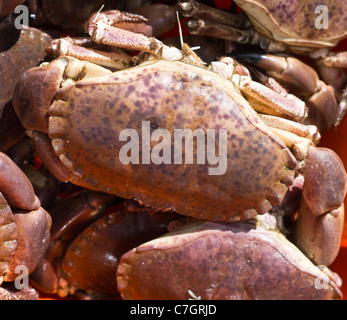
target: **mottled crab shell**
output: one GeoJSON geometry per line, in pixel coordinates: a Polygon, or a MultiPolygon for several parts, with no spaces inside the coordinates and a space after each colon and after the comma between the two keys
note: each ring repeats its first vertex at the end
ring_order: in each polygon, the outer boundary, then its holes
{"type": "Polygon", "coordinates": [[[334,46],[341,40],[347,36],[346,22],[347,20],[347,2],[339,0],[310,0],[306,1],[298,0],[235,0],[236,3],[243,9],[250,19],[256,30],[268,37],[292,46],[319,47],[330,47],[334,46]],[[325,6],[328,10],[328,17],[329,29],[319,29],[315,27],[315,22],[321,12],[319,9],[316,13],[315,8],[321,5],[325,6]]]}
{"type": "Polygon", "coordinates": [[[65,254],[61,267],[61,274],[60,285],[68,284],[75,288],[92,292],[97,292],[105,294],[118,295],[115,273],[122,254],[139,245],[163,234],[167,232],[167,226],[170,221],[178,219],[178,215],[168,213],[162,214],[150,214],[145,211],[130,211],[125,207],[123,210],[111,213],[104,216],[85,229],[69,246],[65,254]]]}
{"type": "Polygon", "coordinates": [[[117,272],[117,278],[118,288],[123,298],[132,300],[179,299],[186,300],[195,296],[204,300],[239,300],[249,299],[253,300],[322,299],[341,299],[342,295],[338,287],[340,280],[335,274],[328,275],[323,272],[304,256],[302,252],[291,243],[280,233],[262,225],[256,225],[247,221],[229,223],[196,220],[176,230],[131,250],[122,256],[117,272]]]}
{"type": "MultiPolygon", "coordinates": [[[[246,219],[267,212],[272,206],[280,203],[293,179],[297,162],[281,140],[276,137],[264,124],[231,82],[212,72],[180,62],[159,61],[155,60],[133,68],[97,78],[83,80],[57,91],[56,100],[49,109],[49,133],[55,152],[66,167],[76,175],[75,183],[93,189],[115,194],[124,198],[136,198],[156,208],[175,208],[178,213],[213,220],[231,220],[246,219]],[[227,129],[227,169],[223,175],[208,175],[208,169],[213,166],[206,160],[205,164],[186,164],[148,164],[138,164],[122,164],[119,158],[119,151],[127,143],[119,140],[121,131],[125,129],[134,129],[138,134],[141,141],[142,121],[150,121],[152,133],[156,128],[166,129],[174,138],[174,129],[203,129],[205,133],[209,129],[227,129]]],[[[174,150],[170,140],[169,150],[174,150]]],[[[152,149],[158,142],[151,142],[152,149]]],[[[142,154],[141,142],[138,151],[142,154]]],[[[218,135],[216,139],[218,153],[218,135]]]]}

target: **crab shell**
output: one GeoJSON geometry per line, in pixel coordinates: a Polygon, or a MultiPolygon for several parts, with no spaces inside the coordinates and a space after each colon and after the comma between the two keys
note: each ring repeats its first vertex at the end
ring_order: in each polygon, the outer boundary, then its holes
{"type": "Polygon", "coordinates": [[[0,251],[0,277],[5,281],[13,281],[18,277],[17,266],[22,265],[26,266],[29,273],[35,269],[46,250],[48,245],[50,236],[51,218],[49,214],[41,207],[40,201],[35,194],[32,186],[29,180],[21,170],[11,159],[4,154],[0,153],[0,251]],[[16,208],[16,213],[11,212],[13,207],[16,208]]]}
{"type": "Polygon", "coordinates": [[[151,215],[146,212],[130,212],[125,209],[121,212],[113,212],[95,222],[86,229],[75,239],[66,252],[61,268],[62,272],[60,283],[67,283],[79,289],[113,295],[118,295],[115,275],[117,270],[119,260],[123,253],[149,240],[157,237],[167,232],[167,224],[176,216],[167,214],[160,215],[151,215]]]}
{"type": "MultiPolygon", "coordinates": [[[[293,182],[297,161],[281,140],[271,132],[231,82],[214,73],[185,63],[155,60],[127,70],[80,81],[59,90],[55,96],[55,100],[49,109],[49,122],[48,131],[55,153],[71,174],[68,180],[81,186],[114,194],[127,199],[135,197],[147,205],[157,208],[175,208],[178,213],[206,219],[230,221],[249,218],[266,212],[281,202],[288,188],[293,182]],[[218,130],[225,128],[227,132],[227,161],[226,172],[222,175],[209,175],[210,163],[196,164],[172,164],[123,164],[119,158],[120,150],[126,144],[118,138],[123,129],[135,129],[141,139],[142,121],[149,121],[152,131],[157,128],[166,129],[174,138],[174,128],[185,129],[216,129],[217,135],[216,141],[218,151],[218,130]]],[[[48,106],[41,107],[40,103],[45,99],[51,102],[53,81],[49,76],[54,75],[58,85],[64,72],[62,65],[66,65],[66,58],[62,58],[45,67],[32,69],[23,75],[15,96],[14,106],[25,127],[32,129],[38,113],[44,114],[48,106]],[[27,112],[32,97],[39,106],[27,112]]],[[[141,156],[142,150],[140,142],[139,151],[141,156]]],[[[42,131],[46,125],[41,122],[42,131]]],[[[157,144],[151,141],[152,148],[157,144]]],[[[171,140],[168,148],[172,149],[171,140]]],[[[186,159],[183,151],[182,159],[186,159]]]]}
{"type": "Polygon", "coordinates": [[[286,43],[291,46],[304,47],[313,49],[323,47],[333,47],[341,40],[347,36],[347,30],[345,25],[347,6],[345,1],[335,0],[311,0],[307,1],[295,0],[291,1],[281,0],[235,0],[235,3],[243,9],[250,19],[257,31],[271,39],[286,43]],[[319,29],[315,27],[315,20],[321,12],[315,14],[315,8],[321,5],[328,7],[329,21],[329,29],[319,29]]]}
{"type": "Polygon", "coordinates": [[[119,297],[115,275],[120,258],[124,253],[141,244],[168,232],[167,224],[183,217],[175,213],[149,211],[148,208],[139,205],[134,201],[126,201],[119,203],[106,213],[103,212],[113,198],[113,202],[116,197],[103,193],[97,193],[89,191],[84,191],[62,200],[50,210],[52,217],[51,241],[45,256],[41,261],[38,267],[31,275],[31,280],[34,287],[39,290],[46,293],[58,293],[61,297],[74,293],[77,289],[95,295],[119,297]]]}
{"type": "Polygon", "coordinates": [[[274,299],[278,300],[289,299],[341,299],[342,295],[338,287],[341,283],[339,277],[331,272],[324,273],[304,256],[302,252],[291,243],[279,232],[272,228],[265,220],[273,220],[272,216],[265,213],[263,222],[259,223],[250,220],[230,223],[194,220],[172,232],[137,247],[123,255],[118,266],[117,277],[118,289],[124,299],[144,300],[151,299],[187,299],[192,297],[204,300],[238,300],[242,299],[263,300],[274,299]]]}

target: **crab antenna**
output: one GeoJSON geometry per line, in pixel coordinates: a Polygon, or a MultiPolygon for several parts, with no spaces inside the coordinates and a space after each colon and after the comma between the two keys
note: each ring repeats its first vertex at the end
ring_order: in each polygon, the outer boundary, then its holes
{"type": "Polygon", "coordinates": [[[94,22],[95,22],[99,14],[103,9],[104,7],[104,3],[100,8],[95,16],[93,23],[94,22]]]}
{"type": "Polygon", "coordinates": [[[182,30],[179,17],[179,13],[177,10],[176,13],[178,23],[179,31],[181,46],[181,50],[183,50],[183,37],[182,30]]]}
{"type": "MultiPolygon", "coordinates": [[[[177,10],[176,13],[178,23],[179,31],[181,46],[181,50],[183,50],[183,46],[184,42],[183,39],[183,35],[180,21],[179,17],[179,13],[177,10]]],[[[200,46],[195,46],[197,47],[191,47],[190,49],[194,51],[195,50],[197,50],[201,48],[200,46]]]]}

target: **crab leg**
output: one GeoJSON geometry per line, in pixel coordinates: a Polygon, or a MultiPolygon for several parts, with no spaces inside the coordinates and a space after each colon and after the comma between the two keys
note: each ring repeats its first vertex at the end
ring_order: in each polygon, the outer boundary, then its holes
{"type": "Polygon", "coordinates": [[[8,270],[8,266],[11,260],[11,259],[15,252],[17,245],[17,240],[16,242],[17,234],[17,229],[13,214],[11,209],[3,195],[0,192],[0,285],[3,281],[3,274],[8,270]]]}
{"type": "Polygon", "coordinates": [[[347,68],[347,51],[343,52],[335,53],[329,53],[329,56],[326,57],[319,60],[319,62],[326,66],[330,67],[343,68],[347,68]]]}
{"type": "Polygon", "coordinates": [[[148,19],[141,15],[123,12],[116,10],[100,12],[95,13],[89,20],[87,28],[91,36],[89,39],[85,37],[75,39],[70,37],[54,40],[49,51],[54,55],[59,56],[65,55],[107,67],[118,69],[125,69],[136,65],[140,60],[139,56],[131,57],[122,50],[114,47],[121,47],[126,49],[142,51],[148,52],[155,55],[160,54],[166,48],[160,41],[149,37],[155,34],[159,34],[173,26],[175,19],[174,8],[166,5],[157,4],[145,7],[142,11],[151,17],[160,11],[164,13],[164,18],[157,22],[151,23],[148,19]],[[106,52],[92,48],[84,48],[96,43],[113,46],[112,52],[106,52]]]}
{"type": "Polygon", "coordinates": [[[83,47],[75,44],[67,39],[62,38],[52,42],[50,52],[57,56],[68,56],[93,63],[107,67],[110,67],[118,69],[125,69],[130,67],[134,65],[136,60],[127,54],[119,48],[114,48],[113,52],[107,52],[99,50],[88,48],[83,47]]]}
{"type": "Polygon", "coordinates": [[[247,67],[250,71],[253,76],[257,79],[257,81],[263,84],[267,87],[282,95],[286,97],[289,93],[287,89],[282,86],[276,79],[262,72],[257,68],[256,68],[251,65],[247,65],[247,67]]]}
{"type": "Polygon", "coordinates": [[[334,88],[337,99],[340,101],[342,100],[343,91],[346,89],[347,85],[347,75],[343,69],[339,68],[328,67],[323,64],[317,62],[316,67],[320,75],[324,82],[328,84],[334,88]]]}
{"type": "Polygon", "coordinates": [[[307,116],[305,104],[304,102],[292,96],[292,98],[283,97],[282,95],[268,88],[261,84],[254,81],[250,81],[247,83],[239,83],[238,85],[240,89],[246,98],[255,110],[277,116],[283,115],[289,117],[294,120],[303,121],[307,116]]]}
{"type": "Polygon", "coordinates": [[[92,24],[89,27],[89,33],[93,41],[97,43],[111,46],[115,46],[127,49],[147,52],[157,57],[169,60],[178,60],[182,59],[182,53],[177,49],[173,47],[171,49],[158,40],[153,37],[148,37],[142,34],[129,31],[110,26],[99,21],[96,25],[92,24]]]}
{"type": "Polygon", "coordinates": [[[320,138],[320,134],[316,126],[311,125],[307,125],[301,124],[297,122],[285,119],[278,117],[262,114],[257,114],[267,126],[274,128],[285,130],[297,135],[300,137],[305,138],[311,140],[314,144],[318,144],[320,138]]]}
{"type": "Polygon", "coordinates": [[[133,50],[144,51],[150,53],[154,55],[158,55],[163,46],[162,42],[154,38],[149,38],[142,34],[136,33],[111,26],[101,22],[98,22],[97,24],[89,26],[89,33],[91,36],[93,41],[97,43],[112,46],[117,46],[128,49],[133,50]]]}
{"type": "Polygon", "coordinates": [[[329,67],[318,61],[317,65],[316,65],[322,79],[328,84],[334,88],[336,96],[339,102],[337,118],[334,125],[338,126],[347,110],[347,75],[343,69],[334,67],[329,67]]]}
{"type": "Polygon", "coordinates": [[[94,13],[90,18],[89,20],[89,24],[94,24],[98,22],[103,22],[110,25],[115,26],[118,24],[126,23],[131,24],[146,22],[148,21],[148,19],[141,15],[125,12],[124,12],[117,10],[107,10],[109,11],[98,12],[94,13]]]}
{"type": "Polygon", "coordinates": [[[112,10],[95,13],[89,20],[89,23],[94,24],[100,22],[129,31],[142,33],[148,36],[158,36],[171,29],[176,24],[176,16],[177,6],[173,6],[157,3],[156,4],[146,5],[136,9],[131,13],[121,12],[117,10],[112,10]]]}
{"type": "Polygon", "coordinates": [[[335,96],[334,89],[330,86],[319,80],[319,76],[312,68],[295,58],[278,56],[274,55],[253,53],[251,54],[236,54],[235,57],[242,62],[250,63],[265,70],[267,74],[274,78],[287,87],[292,93],[305,99],[309,109],[309,122],[318,126],[321,132],[327,131],[335,122],[338,114],[338,105],[335,96]]]}
{"type": "Polygon", "coordinates": [[[148,37],[145,35],[125,30],[108,25],[102,22],[98,22],[94,24],[90,22],[89,27],[89,33],[91,36],[92,40],[100,44],[119,47],[127,49],[146,52],[157,58],[164,60],[175,61],[180,61],[199,66],[204,68],[206,65],[194,52],[188,45],[184,44],[183,43],[182,50],[172,47],[167,46],[157,39],[153,37],[148,37]]]}
{"type": "Polygon", "coordinates": [[[258,67],[266,71],[268,75],[283,83],[295,94],[307,98],[318,91],[319,87],[318,79],[319,80],[318,75],[312,68],[295,58],[259,53],[242,53],[238,54],[233,54],[233,58],[235,58],[242,63],[249,63],[258,67]]]}
{"type": "Polygon", "coordinates": [[[212,62],[212,69],[216,72],[232,81],[236,87],[240,89],[242,93],[255,110],[264,113],[276,116],[285,116],[300,122],[306,118],[307,114],[305,103],[291,94],[286,97],[278,93],[259,83],[252,80],[247,69],[230,57],[223,57],[217,62],[212,62]]]}
{"type": "Polygon", "coordinates": [[[156,56],[161,56],[163,50],[167,47],[162,42],[152,37],[147,37],[146,35],[123,29],[116,27],[119,21],[117,15],[114,18],[111,11],[104,13],[97,13],[88,21],[88,32],[94,42],[101,44],[133,50],[148,52],[156,56]]]}
{"type": "Polygon", "coordinates": [[[301,137],[291,132],[273,127],[269,127],[270,130],[274,133],[284,142],[286,146],[293,154],[296,158],[296,159],[300,161],[305,159],[307,155],[308,149],[309,147],[313,145],[313,142],[309,139],[301,137]]]}
{"type": "Polygon", "coordinates": [[[225,25],[243,29],[251,27],[251,23],[250,22],[243,13],[238,14],[234,14],[226,11],[224,11],[205,5],[194,0],[190,0],[188,1],[180,1],[178,4],[184,17],[193,17],[205,19],[211,21],[225,25]]]}
{"type": "Polygon", "coordinates": [[[186,17],[192,17],[192,20],[188,21],[187,26],[190,33],[195,35],[215,37],[240,43],[259,45],[264,49],[275,52],[282,52],[287,49],[287,45],[283,43],[266,38],[256,31],[251,25],[248,19],[242,14],[236,14],[216,13],[217,9],[203,5],[199,5],[194,1],[185,1],[180,4],[181,13],[186,17]],[[241,23],[240,19],[244,19],[241,23]]]}
{"type": "Polygon", "coordinates": [[[249,43],[254,36],[254,29],[241,30],[243,29],[237,29],[233,27],[206,20],[199,18],[195,18],[188,21],[187,24],[188,29],[191,34],[195,35],[211,37],[216,37],[218,34],[218,38],[226,40],[234,41],[238,43],[249,43]]]}
{"type": "Polygon", "coordinates": [[[337,155],[331,150],[324,148],[310,147],[305,162],[305,179],[303,189],[303,198],[299,213],[299,217],[296,223],[294,238],[294,243],[310,258],[317,264],[322,265],[330,265],[335,258],[338,252],[342,234],[344,215],[343,201],[347,190],[346,184],[347,174],[341,161],[337,155]]]}

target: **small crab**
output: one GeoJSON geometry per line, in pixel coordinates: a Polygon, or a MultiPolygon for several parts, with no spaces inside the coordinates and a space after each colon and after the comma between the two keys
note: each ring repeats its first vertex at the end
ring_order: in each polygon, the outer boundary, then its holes
{"type": "Polygon", "coordinates": [[[323,79],[328,85],[318,79],[316,75],[309,71],[293,58],[276,57],[272,55],[268,56],[262,53],[252,54],[247,57],[248,61],[265,68],[270,74],[286,84],[301,79],[309,80],[306,85],[303,80],[298,87],[306,91],[304,97],[315,95],[311,100],[318,102],[318,109],[323,109],[328,103],[329,109],[336,114],[335,125],[339,124],[346,110],[347,77],[343,69],[347,67],[347,52],[334,53],[329,51],[341,40],[347,38],[347,31],[343,22],[346,18],[346,6],[344,1],[297,1],[247,0],[235,0],[235,3],[241,7],[248,18],[243,14],[235,14],[218,10],[199,3],[195,0],[179,1],[180,8],[184,16],[193,18],[187,23],[189,31],[193,34],[216,37],[245,44],[259,45],[264,51],[279,53],[291,53],[309,56],[316,61],[317,67],[323,79]],[[317,9],[324,7],[328,12],[329,28],[318,28],[315,22],[317,18],[317,9]],[[340,106],[335,107],[336,102],[332,101],[335,94],[340,106]]]}
{"type": "MultiPolygon", "coordinates": [[[[79,59],[98,61],[111,67],[126,69],[114,72],[86,61],[64,56],[42,66],[28,70],[22,77],[16,88],[13,103],[18,116],[36,145],[36,150],[48,169],[60,180],[69,181],[83,187],[116,195],[126,199],[135,198],[141,203],[160,209],[175,209],[179,214],[215,221],[235,221],[250,219],[267,212],[280,204],[295,179],[302,174],[305,180],[302,193],[303,198],[294,241],[317,264],[331,264],[339,249],[344,214],[343,203],[346,192],[346,173],[340,158],[332,150],[316,147],[320,136],[316,126],[303,124],[308,115],[305,103],[291,94],[283,95],[253,80],[245,67],[230,57],[224,57],[207,66],[185,43],[182,50],[167,46],[157,39],[115,27],[119,13],[101,12],[90,18],[88,29],[92,40],[96,43],[143,51],[135,57],[123,56],[121,61],[113,61],[114,56],[74,46],[65,41],[55,41],[54,46],[58,51],[65,45],[63,52],[78,55],[79,59]],[[150,122],[150,129],[158,135],[163,129],[173,137],[175,128],[187,128],[191,130],[226,129],[225,146],[220,139],[216,146],[226,155],[225,174],[209,175],[209,163],[177,164],[169,165],[159,161],[142,164],[132,160],[127,163],[121,162],[120,151],[124,145],[120,135],[126,129],[137,133],[142,131],[144,121],[150,122]],[[320,232],[314,240],[306,238],[305,234],[313,234],[318,225],[320,232]]],[[[173,149],[172,141],[160,144],[150,141],[150,149],[173,149]]],[[[134,19],[134,16],[123,13],[122,17],[134,19]]],[[[143,142],[139,147],[140,154],[146,146],[143,142]]]]}
{"type": "MultiPolygon", "coordinates": [[[[0,241],[0,283],[7,282],[13,282],[23,273],[16,267],[24,267],[27,274],[31,273],[37,266],[40,260],[43,256],[49,244],[51,220],[50,216],[41,206],[40,201],[35,194],[32,185],[26,176],[12,160],[4,154],[0,153],[0,241]]],[[[0,299],[21,298],[21,292],[13,294],[3,289],[0,293],[0,299]]],[[[27,297],[31,291],[25,291],[30,288],[23,288],[23,298],[27,297]]]]}

